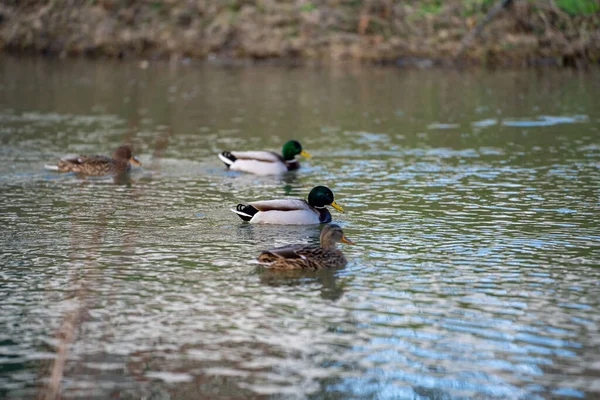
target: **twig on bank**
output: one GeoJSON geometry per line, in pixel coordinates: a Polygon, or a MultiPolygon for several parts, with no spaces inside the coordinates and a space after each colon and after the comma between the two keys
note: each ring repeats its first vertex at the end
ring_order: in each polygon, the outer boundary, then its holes
{"type": "Polygon", "coordinates": [[[468,47],[475,38],[479,36],[485,27],[494,17],[498,12],[507,7],[511,4],[513,0],[499,0],[488,12],[482,21],[481,21],[466,34],[462,40],[457,50],[454,54],[455,59],[461,56],[466,48],[468,47]]]}

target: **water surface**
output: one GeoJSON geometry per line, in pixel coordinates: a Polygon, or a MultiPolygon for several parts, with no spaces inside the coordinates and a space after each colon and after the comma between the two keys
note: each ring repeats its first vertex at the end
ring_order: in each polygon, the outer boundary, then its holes
{"type": "Polygon", "coordinates": [[[555,70],[490,72],[351,68],[218,67],[197,65],[175,67],[98,62],[1,59],[0,66],[0,395],[11,398],[32,398],[51,389],[51,372],[61,370],[63,398],[380,398],[594,398],[600,396],[600,257],[599,198],[600,194],[599,73],[555,70]],[[265,272],[253,260],[264,247],[317,242],[319,227],[249,226],[228,210],[240,201],[290,196],[303,198],[317,183],[329,186],[347,212],[331,214],[358,245],[342,247],[350,262],[344,270],[315,272],[265,272]],[[89,179],[43,171],[43,165],[66,153],[109,153],[123,142],[132,143],[144,164],[125,186],[104,178],[89,179]],[[313,156],[298,173],[277,177],[258,177],[225,171],[215,154],[226,149],[278,149],[289,138],[297,138],[313,156]]]}

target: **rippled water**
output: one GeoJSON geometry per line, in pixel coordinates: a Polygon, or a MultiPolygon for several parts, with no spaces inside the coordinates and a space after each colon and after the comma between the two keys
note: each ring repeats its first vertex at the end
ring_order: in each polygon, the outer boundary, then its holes
{"type": "Polygon", "coordinates": [[[62,398],[381,398],[594,398],[600,396],[600,213],[599,73],[592,71],[411,71],[388,69],[182,66],[151,65],[148,70],[116,63],[2,59],[0,63],[0,247],[0,396],[26,399],[50,392],[58,377],[62,398]],[[357,245],[342,247],[350,261],[346,269],[313,273],[270,272],[259,268],[253,260],[259,250],[279,244],[316,242],[319,227],[249,226],[227,210],[239,201],[287,196],[304,197],[315,184],[329,185],[347,214],[331,213],[357,245]],[[43,171],[43,165],[67,153],[109,153],[122,142],[133,143],[144,165],[129,185],[117,185],[107,178],[86,179],[43,171]],[[257,177],[225,171],[215,154],[224,149],[278,149],[288,138],[298,138],[313,156],[298,173],[280,177],[257,177]]]}

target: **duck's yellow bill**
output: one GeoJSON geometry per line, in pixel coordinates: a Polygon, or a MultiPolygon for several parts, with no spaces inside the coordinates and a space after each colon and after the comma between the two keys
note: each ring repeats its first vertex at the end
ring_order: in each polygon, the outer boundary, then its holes
{"type": "Polygon", "coordinates": [[[128,160],[133,164],[135,164],[141,166],[142,164],[137,157],[133,156],[128,160]]]}
{"type": "Polygon", "coordinates": [[[303,150],[300,152],[300,156],[301,155],[305,157],[309,158],[312,156],[309,153],[303,150]]]}
{"type": "Polygon", "coordinates": [[[354,244],[356,243],[346,237],[345,235],[342,235],[341,241],[344,243],[350,244],[354,244]]]}
{"type": "Polygon", "coordinates": [[[330,205],[336,209],[337,210],[343,213],[344,213],[344,211],[342,207],[334,201],[330,204],[330,205]]]}

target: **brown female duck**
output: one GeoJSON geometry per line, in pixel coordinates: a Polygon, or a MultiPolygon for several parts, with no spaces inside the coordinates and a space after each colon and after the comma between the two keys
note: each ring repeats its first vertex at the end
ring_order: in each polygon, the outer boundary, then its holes
{"type": "Polygon", "coordinates": [[[63,158],[58,161],[56,165],[45,165],[46,169],[62,172],[73,172],[84,175],[98,176],[105,175],[116,175],[124,172],[128,172],[131,168],[131,163],[141,166],[141,162],[132,154],[131,146],[124,145],[119,147],[112,153],[112,157],[103,156],[99,155],[87,156],[82,155],[63,158]]]}
{"type": "Polygon", "coordinates": [[[342,252],[336,248],[336,242],[342,242],[350,244],[354,244],[352,241],[345,237],[340,226],[333,224],[328,224],[323,227],[320,236],[320,245],[291,245],[279,248],[263,251],[257,258],[259,262],[270,264],[266,267],[273,269],[311,269],[334,268],[343,267],[346,263],[346,259],[342,252]]]}

